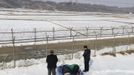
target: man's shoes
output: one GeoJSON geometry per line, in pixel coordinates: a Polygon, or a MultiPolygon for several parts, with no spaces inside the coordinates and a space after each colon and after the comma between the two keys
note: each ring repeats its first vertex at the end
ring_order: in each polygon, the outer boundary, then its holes
{"type": "Polygon", "coordinates": [[[88,72],[88,70],[83,70],[83,72],[88,72]]]}

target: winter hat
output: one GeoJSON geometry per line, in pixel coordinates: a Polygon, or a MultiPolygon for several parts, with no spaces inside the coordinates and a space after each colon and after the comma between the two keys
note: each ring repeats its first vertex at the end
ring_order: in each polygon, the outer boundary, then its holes
{"type": "Polygon", "coordinates": [[[87,45],[84,45],[83,48],[88,48],[87,45]]]}
{"type": "Polygon", "coordinates": [[[52,54],[55,52],[52,50],[49,52],[52,54]]]}

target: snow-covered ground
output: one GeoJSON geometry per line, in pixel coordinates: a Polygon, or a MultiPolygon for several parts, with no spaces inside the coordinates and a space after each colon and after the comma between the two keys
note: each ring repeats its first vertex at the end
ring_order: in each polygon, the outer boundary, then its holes
{"type": "MultiPolygon", "coordinates": [[[[127,15],[129,14],[124,15],[116,14],[103,14],[98,13],[94,14],[88,13],[82,13],[70,12],[72,13],[64,12],[52,12],[46,11],[42,12],[36,11],[32,11],[28,12],[23,10],[23,12],[19,11],[15,12],[7,11],[0,11],[0,32],[9,31],[11,31],[11,27],[12,29],[13,27],[14,31],[27,31],[32,30],[35,28],[37,28],[37,30],[52,30],[53,26],[54,27],[57,29],[64,29],[72,27],[76,29],[88,27],[91,28],[95,28],[104,27],[106,28],[127,26],[132,27],[134,23],[133,24],[134,19],[133,15],[127,15]]],[[[99,54],[105,52],[110,51],[113,49],[111,48],[105,48],[97,52],[97,56],[96,57],[92,57],[93,62],[91,66],[90,67],[90,71],[84,74],[87,75],[134,75],[134,64],[133,66],[134,61],[133,59],[134,55],[133,54],[131,55],[121,56],[123,55],[117,55],[117,57],[107,56],[99,56],[99,54]]],[[[21,60],[17,61],[17,67],[13,69],[14,68],[9,68],[13,66],[13,62],[8,63],[4,64],[6,66],[2,67],[7,69],[1,69],[0,71],[0,75],[47,75],[47,70],[46,65],[45,58],[41,58],[43,59],[37,59],[21,60]]],[[[69,60],[71,58],[71,54],[69,55],[59,55],[58,57],[59,59],[58,66],[62,64],[71,64],[76,63],[74,64],[79,64],[80,67],[83,71],[83,62],[82,53],[84,52],[80,51],[82,52],[75,53],[74,56],[76,58],[69,60]]],[[[133,45],[129,46],[125,45],[124,46],[116,47],[117,51],[124,50],[129,49],[127,48],[132,48],[134,47],[133,45]]],[[[3,33],[1,36],[0,34],[0,38],[7,39],[5,38],[11,39],[11,35],[8,34],[6,37],[3,33]]],[[[20,35],[19,37],[24,38],[25,35],[23,33],[21,37],[20,35]]],[[[93,54],[92,55],[95,53],[93,52],[92,51],[93,54]]]]}
{"type": "Polygon", "coordinates": [[[8,11],[0,11],[0,26],[1,24],[0,30],[3,31],[10,31],[11,27],[12,28],[16,31],[19,31],[27,29],[28,30],[33,30],[33,28],[48,30],[50,30],[54,27],[56,27],[56,29],[64,29],[64,28],[53,23],[57,23],[63,25],[61,26],[70,27],[78,28],[85,27],[83,28],[88,27],[94,28],[101,27],[106,27],[104,28],[111,27],[129,26],[133,26],[132,22],[133,23],[134,19],[132,13],[131,15],[127,14],[118,14],[96,13],[95,14],[91,13],[83,12],[84,13],[77,12],[79,13],[73,12],[57,12],[45,11],[47,12],[31,11],[27,12],[21,11],[18,12],[14,10],[14,11],[12,10],[8,11]],[[129,23],[130,21],[130,24],[129,23]]]}
{"type": "MultiPolygon", "coordinates": [[[[86,28],[92,29],[93,28],[100,29],[101,27],[106,28],[110,28],[115,27],[119,28],[126,27],[126,28],[128,27],[130,28],[134,26],[134,19],[133,14],[117,14],[105,13],[101,13],[93,12],[95,13],[81,12],[67,12],[61,11],[63,12],[56,11],[54,12],[50,11],[32,10],[22,10],[18,9],[18,10],[1,9],[0,12],[0,32],[11,32],[12,27],[14,32],[28,31],[32,31],[34,32],[34,28],[36,28],[37,31],[53,31],[53,28],[55,28],[55,30],[69,30],[69,28],[73,28],[75,30],[80,29],[84,29],[85,31],[77,31],[72,34],[75,35],[80,35],[82,34],[77,34],[77,32],[84,34],[86,34],[86,28]]],[[[34,33],[22,33],[20,34],[16,33],[18,34],[14,34],[16,40],[25,39],[33,39],[35,35],[34,33]]],[[[0,38],[2,41],[5,40],[12,40],[12,35],[9,33],[6,34],[4,33],[0,34],[0,38]]],[[[61,31],[59,32],[55,32],[55,37],[68,36],[70,36],[70,31],[66,32],[65,31],[61,31]]],[[[46,35],[46,32],[42,33],[37,33],[37,38],[42,38],[43,40],[46,35]]],[[[112,34],[112,30],[107,30],[102,32],[105,34],[112,34]]],[[[47,34],[49,37],[53,37],[53,33],[52,32],[48,32],[47,34]]],[[[94,31],[92,30],[90,31],[89,29],[89,34],[91,35],[95,35],[94,31]]],[[[115,33],[119,33],[122,32],[122,29],[118,30],[115,30],[115,33]]],[[[130,32],[133,30],[131,29],[127,30],[125,30],[125,33],[130,32]]],[[[97,31],[96,31],[99,35],[100,31],[99,30],[97,31]]]]}
{"type": "MultiPolygon", "coordinates": [[[[107,56],[109,55],[105,56],[101,56],[97,55],[96,57],[92,57],[92,59],[93,63],[91,64],[89,72],[83,74],[86,75],[134,75],[134,64],[133,66],[134,60],[133,61],[134,54],[130,55],[125,55],[127,56],[119,55],[118,53],[117,57],[107,56]]],[[[0,70],[0,74],[3,75],[47,75],[47,65],[45,61],[45,58],[41,59],[37,59],[23,60],[17,61],[17,66],[19,67],[17,67],[13,69],[14,68],[0,70]],[[26,66],[26,64],[32,66],[25,67],[24,68],[24,64],[26,66]]],[[[59,59],[58,66],[64,64],[78,64],[80,67],[82,71],[84,67],[82,55],[83,51],[81,51],[76,53],[75,52],[74,57],[76,58],[68,60],[70,59],[69,58],[71,55],[72,54],[68,55],[59,55],[58,58],[59,59]]],[[[8,63],[11,64],[13,63],[8,63]]]]}

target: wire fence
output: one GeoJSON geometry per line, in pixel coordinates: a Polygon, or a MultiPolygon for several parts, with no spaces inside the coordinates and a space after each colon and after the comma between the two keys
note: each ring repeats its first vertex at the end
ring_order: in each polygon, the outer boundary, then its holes
{"type": "MultiPolygon", "coordinates": [[[[115,39],[113,40],[112,41],[114,45],[113,47],[114,49],[117,41],[115,38],[118,36],[124,36],[128,38],[126,43],[125,41],[125,43],[129,45],[130,39],[130,35],[134,35],[134,27],[126,27],[114,28],[116,27],[106,28],[102,27],[98,28],[92,28],[86,27],[84,28],[77,29],[75,28],[62,29],[51,28],[53,29],[48,31],[44,30],[39,30],[35,28],[34,27],[33,31],[16,31],[13,29],[12,28],[10,32],[5,31],[5,32],[0,31],[0,46],[6,48],[3,46],[9,47],[7,46],[12,47],[8,50],[10,51],[1,52],[1,54],[0,54],[2,58],[0,58],[3,66],[7,61],[5,60],[13,60],[13,67],[16,67],[16,60],[20,59],[20,58],[22,59],[37,58],[43,57],[47,55],[52,46],[48,45],[51,43],[49,42],[60,41],[62,40],[63,43],[66,40],[69,41],[67,40],[72,41],[66,45],[62,45],[64,44],[62,43],[58,43],[58,45],[52,45],[54,46],[58,46],[56,47],[51,48],[55,50],[57,54],[65,54],[71,53],[71,59],[75,58],[74,57],[73,53],[74,53],[81,50],[80,49],[79,47],[77,48],[75,47],[79,44],[76,41],[79,39],[87,39],[94,38],[94,40],[98,41],[99,39],[107,37],[111,37],[115,39]],[[22,45],[29,45],[29,44],[34,46],[25,47],[22,45]],[[43,46],[42,47],[38,47],[39,44],[43,44],[43,46]],[[20,44],[20,45],[19,49],[16,45],[17,45],[20,44]],[[68,49],[67,47],[72,47],[68,49]],[[59,47],[56,50],[55,48],[59,47]],[[68,45],[70,46],[67,46],[68,45]]],[[[97,53],[96,53],[98,49],[98,43],[100,43],[100,41],[98,42],[92,41],[91,44],[93,44],[94,50],[94,55],[97,55],[97,53]]],[[[115,51],[117,50],[113,49],[112,53],[117,52],[115,51]]],[[[102,45],[102,40],[101,43],[102,45]]],[[[85,44],[87,44],[86,42],[85,44]]],[[[82,43],[81,45],[83,45],[82,43]]]]}
{"type": "Polygon", "coordinates": [[[49,41],[59,40],[63,40],[72,39],[74,37],[76,38],[74,39],[89,38],[95,38],[96,36],[99,37],[112,37],[116,35],[117,36],[122,36],[130,34],[133,34],[134,30],[134,27],[127,27],[113,28],[115,27],[109,28],[102,28],[104,27],[97,28],[93,28],[95,29],[86,27],[84,28],[78,29],[72,28],[61,30],[57,30],[59,29],[52,28],[52,30],[48,31],[43,30],[41,31],[36,29],[36,28],[32,30],[34,31],[16,31],[13,29],[12,28],[10,32],[4,32],[0,31],[0,45],[7,44],[12,44],[13,41],[13,39],[16,44],[19,43],[23,43],[38,42],[45,41],[47,40],[46,37],[48,37],[48,42],[49,41]]]}

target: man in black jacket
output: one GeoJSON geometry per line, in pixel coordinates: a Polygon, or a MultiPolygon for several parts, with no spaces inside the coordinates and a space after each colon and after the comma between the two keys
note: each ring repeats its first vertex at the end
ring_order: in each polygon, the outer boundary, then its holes
{"type": "Polygon", "coordinates": [[[85,50],[83,55],[84,59],[84,69],[85,67],[84,72],[90,71],[89,70],[89,64],[91,52],[90,48],[89,50],[88,48],[85,44],[85,46],[83,46],[85,50]]]}
{"type": "Polygon", "coordinates": [[[50,55],[47,56],[46,61],[48,65],[47,64],[48,71],[48,75],[51,75],[52,72],[52,75],[56,75],[56,71],[55,70],[57,66],[56,63],[57,65],[58,59],[56,55],[54,55],[54,51],[52,49],[50,52],[50,55]]]}

